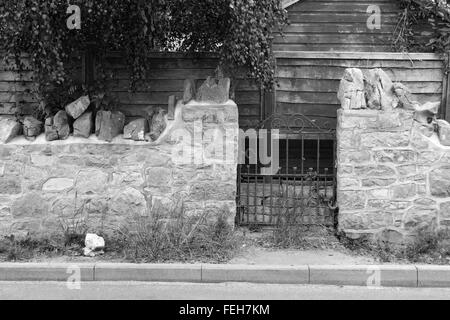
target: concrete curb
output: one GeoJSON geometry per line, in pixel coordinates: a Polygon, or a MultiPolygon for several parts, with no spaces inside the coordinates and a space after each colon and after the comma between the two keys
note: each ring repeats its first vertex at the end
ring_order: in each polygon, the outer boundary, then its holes
{"type": "Polygon", "coordinates": [[[80,281],[131,281],[154,282],[188,282],[205,283],[238,282],[277,284],[299,284],[352,286],[387,287],[450,287],[450,266],[420,265],[353,265],[349,266],[333,265],[272,266],[238,265],[182,264],[132,264],[110,263],[51,264],[39,263],[2,263],[0,267],[0,281],[73,281],[79,275],[80,281]]]}

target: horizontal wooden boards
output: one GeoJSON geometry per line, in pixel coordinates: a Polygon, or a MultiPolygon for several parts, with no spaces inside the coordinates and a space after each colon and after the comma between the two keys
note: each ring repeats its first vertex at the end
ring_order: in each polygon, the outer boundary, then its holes
{"type": "Polygon", "coordinates": [[[275,32],[273,44],[275,50],[286,51],[290,50],[299,51],[350,51],[355,52],[370,51],[385,52],[393,51],[390,38],[398,21],[401,10],[397,1],[358,1],[336,0],[321,1],[315,0],[303,0],[287,7],[288,17],[290,24],[283,30],[284,38],[275,32]],[[368,28],[368,21],[373,14],[373,8],[380,8],[380,28],[368,28]]]}
{"type": "MultiPolygon", "coordinates": [[[[147,74],[146,81],[138,86],[135,92],[129,92],[130,84],[130,76],[124,57],[117,54],[108,56],[102,62],[109,78],[106,82],[107,86],[112,93],[121,103],[123,112],[131,117],[140,115],[143,109],[149,105],[167,108],[169,96],[174,95],[181,100],[183,96],[184,79],[194,79],[199,87],[208,76],[213,76],[219,61],[215,55],[203,54],[189,54],[185,56],[178,54],[160,53],[162,54],[151,54],[148,62],[150,70],[147,74]]],[[[259,119],[260,113],[261,95],[259,86],[253,81],[246,78],[245,72],[241,72],[234,78],[235,94],[235,100],[238,105],[242,121],[246,121],[246,118],[259,119]]]]}
{"type": "Polygon", "coordinates": [[[277,75],[278,83],[276,92],[277,112],[288,114],[301,113],[314,118],[335,118],[337,110],[340,106],[337,96],[340,81],[346,68],[357,67],[364,71],[375,68],[381,68],[390,76],[393,81],[402,83],[410,89],[415,100],[421,103],[429,101],[440,101],[443,95],[444,61],[441,56],[432,54],[411,54],[407,55],[395,53],[369,53],[293,52],[276,52],[277,60],[277,75]]]}
{"type": "MultiPolygon", "coordinates": [[[[149,71],[145,83],[138,85],[135,92],[130,92],[130,73],[127,66],[125,57],[118,53],[109,53],[102,62],[107,76],[105,83],[111,93],[121,104],[120,108],[128,117],[133,118],[143,115],[143,110],[150,105],[159,107],[167,108],[169,96],[174,95],[180,100],[183,96],[184,79],[196,79],[198,86],[209,76],[213,76],[219,62],[217,55],[206,53],[156,53],[149,53],[149,71]]],[[[14,65],[0,64],[0,114],[14,114],[17,110],[17,106],[21,105],[24,112],[31,112],[36,105],[36,97],[30,93],[33,77],[33,73],[29,68],[19,73],[14,65]]],[[[261,106],[260,86],[253,81],[246,78],[244,71],[236,75],[235,84],[235,100],[239,107],[241,123],[247,125],[259,121],[261,106]]],[[[81,72],[77,72],[75,76],[77,80],[81,80],[81,72]]],[[[25,66],[27,64],[26,57],[24,57],[25,66]]]]}

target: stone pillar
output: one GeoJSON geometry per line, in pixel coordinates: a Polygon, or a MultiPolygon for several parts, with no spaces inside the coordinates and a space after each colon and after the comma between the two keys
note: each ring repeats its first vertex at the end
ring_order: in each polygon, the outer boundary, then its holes
{"type": "Polygon", "coordinates": [[[396,108],[392,111],[372,110],[346,110],[340,109],[338,113],[337,137],[338,141],[337,163],[338,167],[338,185],[339,229],[348,236],[357,238],[362,235],[377,235],[389,241],[401,241],[421,228],[450,227],[450,148],[442,145],[435,133],[430,133],[425,126],[414,120],[414,112],[396,108]]]}

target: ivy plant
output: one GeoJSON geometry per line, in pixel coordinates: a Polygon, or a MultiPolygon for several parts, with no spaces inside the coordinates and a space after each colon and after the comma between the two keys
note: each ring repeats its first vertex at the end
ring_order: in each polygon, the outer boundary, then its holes
{"type": "Polygon", "coordinates": [[[414,52],[430,52],[445,53],[450,50],[450,6],[446,0],[400,0],[401,9],[402,9],[393,37],[393,45],[397,51],[414,52]]]}
{"type": "Polygon", "coordinates": [[[152,51],[205,51],[219,53],[222,63],[232,69],[246,68],[249,77],[256,79],[262,86],[271,87],[274,82],[274,72],[275,66],[270,42],[274,31],[279,30],[286,24],[286,13],[279,0],[69,0],[2,0],[0,4],[0,48],[6,60],[23,70],[25,66],[23,56],[25,54],[33,72],[36,91],[42,106],[46,107],[50,104],[57,108],[59,103],[70,98],[66,89],[73,85],[74,74],[79,67],[82,53],[92,46],[99,62],[107,52],[116,51],[122,52],[130,71],[131,89],[140,81],[145,80],[149,68],[148,53],[152,51]],[[81,10],[81,29],[71,30],[67,27],[68,5],[77,5],[81,10]]]}

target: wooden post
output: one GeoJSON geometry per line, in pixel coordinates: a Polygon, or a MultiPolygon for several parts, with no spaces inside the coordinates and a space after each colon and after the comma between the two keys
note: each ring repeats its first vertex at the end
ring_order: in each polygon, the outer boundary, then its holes
{"type": "Polygon", "coordinates": [[[264,99],[264,103],[262,117],[263,117],[262,121],[267,119],[276,112],[276,103],[275,98],[276,100],[276,94],[275,89],[274,87],[272,91],[266,90],[264,91],[263,95],[264,99]]]}
{"type": "Polygon", "coordinates": [[[172,96],[169,96],[168,107],[168,120],[174,120],[174,117],[176,105],[176,97],[174,95],[170,95],[172,96]]]}
{"type": "Polygon", "coordinates": [[[87,48],[85,51],[83,55],[82,62],[82,78],[83,84],[88,86],[93,84],[95,80],[95,66],[94,49],[95,51],[93,44],[88,44],[87,48]]]}
{"type": "MultiPolygon", "coordinates": [[[[443,86],[443,93],[444,91],[443,99],[443,103],[441,109],[441,113],[442,119],[444,119],[449,122],[450,122],[450,73],[448,69],[449,69],[447,65],[445,65],[445,70],[443,86]]],[[[444,63],[450,63],[450,53],[448,53],[447,56],[447,61],[444,63]]]]}

